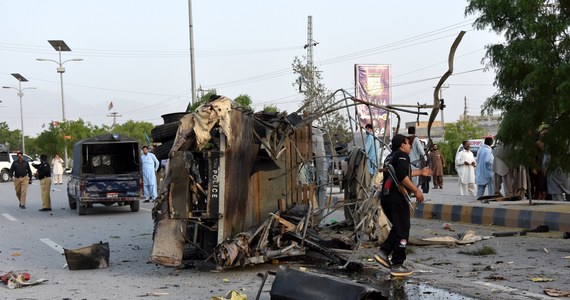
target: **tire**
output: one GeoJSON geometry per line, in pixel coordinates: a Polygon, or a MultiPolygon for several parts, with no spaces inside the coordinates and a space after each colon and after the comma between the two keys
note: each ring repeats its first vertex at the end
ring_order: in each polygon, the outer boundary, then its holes
{"type": "Polygon", "coordinates": [[[77,210],[79,215],[86,215],[87,206],[86,208],[86,206],[82,206],[79,200],[80,199],[77,199],[76,204],[77,210]]]}
{"type": "Polygon", "coordinates": [[[8,171],[6,170],[2,170],[0,174],[0,181],[3,182],[8,182],[10,179],[10,175],[8,171]]]}
{"type": "Polygon", "coordinates": [[[132,201],[130,204],[130,208],[132,212],[138,212],[140,207],[140,201],[132,201]]]}
{"type": "Polygon", "coordinates": [[[180,124],[180,120],[175,122],[168,123],[161,125],[156,126],[151,130],[151,134],[153,141],[154,142],[162,142],[172,140],[176,135],[178,128],[180,124]]]}
{"type": "Polygon", "coordinates": [[[174,140],[170,140],[161,144],[160,146],[155,147],[153,152],[156,157],[159,161],[163,159],[168,159],[170,150],[174,144],[174,140]]]}
{"type": "Polygon", "coordinates": [[[162,117],[165,124],[178,121],[183,117],[189,113],[187,112],[176,112],[174,113],[170,113],[162,115],[160,116],[162,117]]]}
{"type": "Polygon", "coordinates": [[[77,209],[77,203],[75,199],[75,198],[68,193],[68,200],[70,209],[75,210],[73,209],[77,209]]]}

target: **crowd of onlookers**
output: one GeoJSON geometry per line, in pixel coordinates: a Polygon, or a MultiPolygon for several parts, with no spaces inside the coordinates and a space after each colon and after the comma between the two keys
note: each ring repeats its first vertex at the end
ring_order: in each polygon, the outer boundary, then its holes
{"type": "Polygon", "coordinates": [[[544,146],[541,141],[537,141],[537,146],[541,151],[539,156],[535,158],[539,168],[528,168],[522,165],[514,166],[510,165],[507,158],[512,150],[508,147],[499,143],[495,146],[492,138],[486,137],[483,145],[477,152],[476,157],[470,150],[470,141],[463,141],[463,149],[458,152],[455,159],[455,165],[459,179],[460,194],[480,197],[485,195],[494,195],[508,197],[518,197],[522,199],[526,196],[534,199],[566,201],[570,199],[567,195],[570,193],[570,174],[558,168],[549,165],[549,155],[544,152],[544,146]]]}

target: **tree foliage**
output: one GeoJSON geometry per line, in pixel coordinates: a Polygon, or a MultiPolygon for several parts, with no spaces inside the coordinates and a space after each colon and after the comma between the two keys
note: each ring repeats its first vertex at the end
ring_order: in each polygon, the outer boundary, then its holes
{"type": "Polygon", "coordinates": [[[263,111],[266,112],[271,113],[275,113],[279,112],[279,108],[278,110],[277,106],[273,105],[266,105],[263,107],[263,111]]]}
{"type": "Polygon", "coordinates": [[[235,98],[234,101],[238,106],[249,110],[252,110],[251,106],[252,102],[252,101],[249,95],[245,94],[241,94],[235,98]]]}
{"type": "Polygon", "coordinates": [[[217,93],[215,89],[209,89],[206,93],[206,94],[201,95],[198,100],[194,103],[190,102],[187,107],[186,111],[189,112],[195,112],[198,107],[207,102],[211,100],[217,96],[217,93]]]}
{"type": "MultiPolygon", "coordinates": [[[[330,108],[329,95],[325,86],[322,82],[321,72],[315,67],[303,63],[300,58],[296,57],[292,65],[294,73],[299,76],[292,85],[299,87],[299,92],[305,96],[302,105],[303,110],[312,113],[322,111],[326,106],[330,108]]],[[[321,127],[324,131],[326,136],[326,141],[334,145],[341,143],[345,143],[352,139],[352,137],[346,128],[348,127],[346,118],[337,111],[325,115],[317,120],[317,125],[321,127]]]]}
{"type": "Polygon", "coordinates": [[[144,145],[150,146],[151,142],[151,131],[154,126],[152,123],[141,121],[137,121],[129,120],[124,123],[119,125],[115,125],[112,132],[118,134],[127,136],[138,140],[138,141],[141,146],[144,145]]]}
{"type": "Polygon", "coordinates": [[[13,130],[11,130],[6,122],[0,122],[0,144],[3,144],[11,150],[9,151],[20,150],[21,146],[21,132],[19,129],[13,130]]]}
{"type": "Polygon", "coordinates": [[[570,162],[567,158],[570,141],[570,91],[570,31],[570,14],[568,1],[520,0],[470,0],[466,10],[466,14],[478,15],[474,24],[477,29],[489,29],[503,35],[505,39],[505,43],[488,45],[485,60],[487,67],[496,70],[495,85],[499,90],[485,102],[484,109],[488,111],[497,110],[502,111],[502,119],[497,138],[506,144],[515,147],[510,159],[515,164],[532,165],[539,150],[535,145],[537,137],[542,136],[546,149],[551,155],[551,164],[570,171],[570,162]]]}

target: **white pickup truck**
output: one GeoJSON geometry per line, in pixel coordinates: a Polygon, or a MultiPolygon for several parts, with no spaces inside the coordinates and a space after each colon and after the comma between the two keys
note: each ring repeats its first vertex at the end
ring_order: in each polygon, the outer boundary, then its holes
{"type": "MultiPolygon", "coordinates": [[[[2,182],[6,182],[11,180],[11,176],[10,171],[9,171],[13,161],[17,160],[17,153],[0,152],[0,181],[2,182]]],[[[32,163],[38,164],[41,162],[33,160],[30,156],[24,154],[24,160],[26,160],[30,165],[30,169],[32,163]]]]}

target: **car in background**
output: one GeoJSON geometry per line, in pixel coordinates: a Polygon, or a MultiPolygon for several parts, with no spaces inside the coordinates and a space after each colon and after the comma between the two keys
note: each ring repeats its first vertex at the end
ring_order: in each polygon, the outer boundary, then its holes
{"type": "MultiPolygon", "coordinates": [[[[0,152],[0,182],[6,182],[11,181],[10,168],[13,162],[17,160],[17,153],[0,152]]],[[[39,164],[41,161],[35,160],[28,155],[24,154],[23,155],[24,160],[30,164],[31,169],[33,164],[39,164]]],[[[32,173],[35,173],[33,169],[32,169],[32,173]]]]}
{"type": "MultiPolygon", "coordinates": [[[[470,139],[472,140],[468,140],[470,146],[470,150],[475,158],[477,157],[477,154],[479,150],[484,144],[484,139],[470,139]]],[[[455,157],[457,157],[458,153],[464,149],[463,146],[463,144],[460,144],[457,149],[455,157]]]]}

